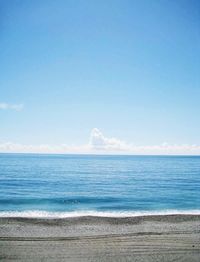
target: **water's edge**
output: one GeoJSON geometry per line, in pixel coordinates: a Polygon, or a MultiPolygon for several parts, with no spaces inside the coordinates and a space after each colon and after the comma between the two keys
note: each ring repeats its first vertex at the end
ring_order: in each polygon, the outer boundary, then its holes
{"type": "Polygon", "coordinates": [[[63,212],[50,212],[37,210],[31,211],[32,210],[29,210],[25,211],[16,211],[0,212],[0,218],[33,218],[50,219],[63,218],[84,217],[104,217],[117,218],[134,217],[155,216],[159,216],[178,215],[200,215],[200,210],[176,210],[154,211],[146,211],[124,212],[107,212],[89,211],[85,211],[63,212]]]}

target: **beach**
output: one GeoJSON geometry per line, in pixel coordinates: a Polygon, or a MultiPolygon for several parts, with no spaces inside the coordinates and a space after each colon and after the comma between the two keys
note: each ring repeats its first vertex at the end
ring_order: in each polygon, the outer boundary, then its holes
{"type": "Polygon", "coordinates": [[[0,260],[3,261],[140,261],[200,261],[200,215],[148,215],[150,216],[128,217],[96,217],[90,216],[59,219],[15,218],[0,218],[0,260]]]}

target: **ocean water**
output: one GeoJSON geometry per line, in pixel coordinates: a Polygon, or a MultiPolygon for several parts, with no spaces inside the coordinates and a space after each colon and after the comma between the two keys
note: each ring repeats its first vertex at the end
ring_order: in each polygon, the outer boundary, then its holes
{"type": "Polygon", "coordinates": [[[79,155],[47,155],[25,154],[0,154],[0,216],[15,216],[62,217],[82,215],[86,214],[118,216],[143,214],[162,213],[200,213],[200,157],[196,156],[113,156],[79,155]]]}

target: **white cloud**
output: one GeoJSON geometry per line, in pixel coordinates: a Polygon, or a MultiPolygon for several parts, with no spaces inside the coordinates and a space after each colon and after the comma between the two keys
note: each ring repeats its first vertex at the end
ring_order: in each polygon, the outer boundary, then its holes
{"type": "Polygon", "coordinates": [[[7,142],[5,143],[0,143],[0,152],[7,153],[48,153],[52,154],[56,153],[60,154],[69,153],[88,153],[88,149],[89,149],[88,145],[76,146],[69,146],[64,144],[58,145],[50,145],[46,144],[38,145],[27,145],[15,143],[7,142]]]}
{"type": "Polygon", "coordinates": [[[196,155],[200,155],[200,146],[196,145],[189,145],[185,144],[181,145],[176,145],[178,144],[171,145],[165,142],[160,145],[146,146],[136,146],[125,142],[116,138],[108,138],[103,135],[101,131],[96,128],[94,128],[91,132],[90,140],[89,145],[90,145],[92,150],[95,151],[111,152],[113,153],[118,152],[116,153],[135,154],[165,154],[163,155],[170,154],[183,154],[188,155],[186,154],[192,155],[192,154],[196,155]]]}
{"type": "Polygon", "coordinates": [[[21,111],[23,108],[24,107],[23,104],[12,104],[4,103],[0,103],[0,110],[12,110],[21,111]]]}
{"type": "Polygon", "coordinates": [[[65,144],[59,145],[26,145],[15,143],[9,143],[11,142],[4,143],[0,143],[0,152],[13,153],[19,152],[20,153],[62,153],[60,154],[69,153],[74,153],[85,154],[83,153],[92,154],[128,154],[151,155],[155,155],[159,154],[164,155],[200,155],[200,145],[189,145],[185,144],[181,145],[171,145],[167,143],[164,143],[160,145],[146,146],[136,146],[115,138],[109,138],[104,136],[102,132],[98,129],[94,127],[91,132],[90,138],[88,143],[84,145],[76,146],[70,146],[65,144]]]}
{"type": "Polygon", "coordinates": [[[200,155],[200,146],[196,145],[184,145],[186,144],[181,145],[173,144],[174,145],[166,144],[160,144],[162,145],[144,146],[132,146],[131,149],[131,153],[134,154],[140,154],[161,155],[200,155]]]}
{"type": "Polygon", "coordinates": [[[95,128],[91,130],[91,132],[89,144],[90,145],[92,149],[97,150],[107,150],[112,151],[112,150],[116,151],[117,150],[121,151],[128,150],[130,149],[128,145],[123,141],[115,138],[109,138],[105,137],[99,129],[95,128]]]}

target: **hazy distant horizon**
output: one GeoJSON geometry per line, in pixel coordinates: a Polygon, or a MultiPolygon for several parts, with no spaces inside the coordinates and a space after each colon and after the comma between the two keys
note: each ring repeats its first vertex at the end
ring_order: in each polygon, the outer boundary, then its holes
{"type": "Polygon", "coordinates": [[[10,143],[0,144],[0,152],[5,153],[19,153],[58,154],[81,154],[112,155],[192,155],[200,155],[200,146],[196,145],[171,145],[167,143],[164,143],[160,145],[146,146],[137,145],[129,144],[127,142],[120,140],[116,138],[109,138],[104,136],[102,132],[99,129],[95,128],[91,132],[90,137],[87,144],[81,145],[69,145],[63,144],[55,146],[56,145],[26,145],[10,143]]]}

